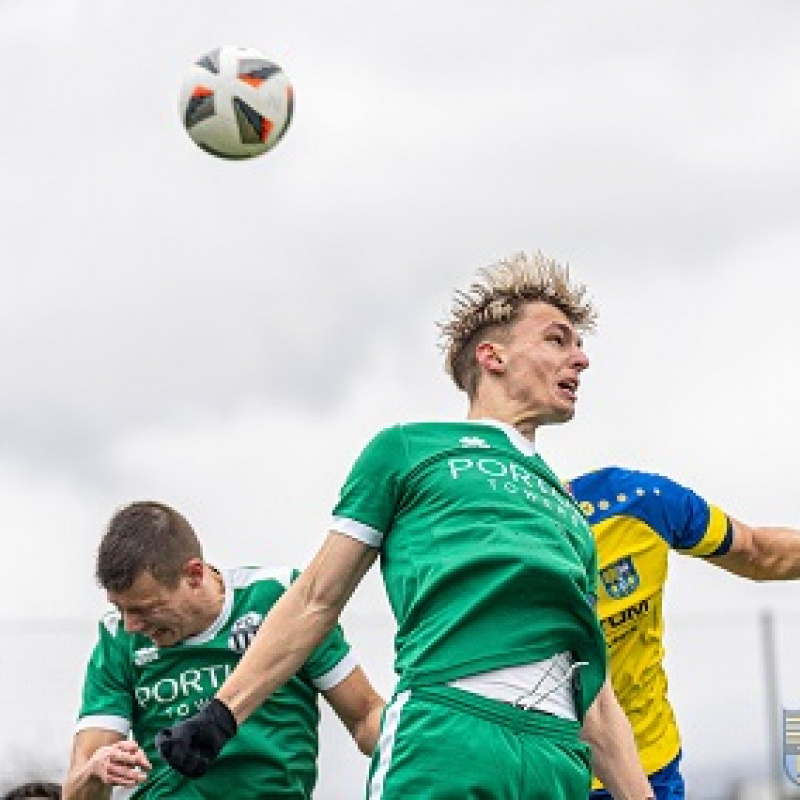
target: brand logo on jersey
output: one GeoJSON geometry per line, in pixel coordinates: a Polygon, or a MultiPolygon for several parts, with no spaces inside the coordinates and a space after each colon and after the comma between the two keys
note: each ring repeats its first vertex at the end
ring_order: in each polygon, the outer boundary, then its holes
{"type": "Polygon", "coordinates": [[[238,653],[243,653],[251,643],[257,632],[263,618],[262,615],[255,612],[250,612],[233,623],[228,641],[228,645],[230,649],[238,653]]]}
{"type": "Polygon", "coordinates": [[[134,662],[136,667],[141,667],[156,660],[159,656],[159,652],[157,646],[149,646],[151,647],[140,648],[134,652],[134,662]]]}
{"type": "Polygon", "coordinates": [[[473,436],[464,436],[459,440],[462,447],[471,447],[490,448],[490,445],[483,439],[479,437],[473,436]]]}
{"type": "Polygon", "coordinates": [[[600,576],[607,593],[611,598],[615,599],[631,595],[638,588],[640,581],[639,576],[635,569],[632,557],[628,556],[617,561],[600,571],[600,576]]]}
{"type": "Polygon", "coordinates": [[[795,785],[800,785],[800,710],[783,710],[783,719],[784,740],[783,744],[784,769],[787,776],[795,785]]]}

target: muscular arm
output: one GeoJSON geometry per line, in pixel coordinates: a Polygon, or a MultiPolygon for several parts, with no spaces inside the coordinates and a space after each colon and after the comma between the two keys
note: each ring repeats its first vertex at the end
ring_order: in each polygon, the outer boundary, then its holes
{"type": "Polygon", "coordinates": [[[800,578],[800,530],[780,527],[752,527],[730,517],[733,530],[733,538],[730,550],[726,554],[709,558],[709,562],[740,576],[758,581],[775,580],[787,580],[800,578]]]}
{"type": "Polygon", "coordinates": [[[63,800],[108,800],[113,786],[134,786],[142,782],[151,766],[145,754],[134,741],[124,739],[118,732],[96,728],[87,728],[77,733],[74,740],[70,767],[63,785],[63,800]]]}
{"type": "Polygon", "coordinates": [[[652,800],[654,794],[641,765],[630,725],[616,698],[608,678],[587,713],[583,724],[582,737],[591,747],[593,771],[616,800],[652,800]]]}
{"type": "Polygon", "coordinates": [[[227,706],[240,724],[300,668],[314,649],[334,626],[343,607],[376,557],[378,551],[352,538],[332,531],[313,560],[270,611],[238,665],[225,681],[216,696],[227,706]]]}
{"type": "Polygon", "coordinates": [[[364,755],[371,755],[377,743],[379,732],[381,714],[385,704],[384,699],[373,689],[361,667],[356,667],[350,675],[334,687],[323,693],[326,699],[349,732],[364,755]]]}

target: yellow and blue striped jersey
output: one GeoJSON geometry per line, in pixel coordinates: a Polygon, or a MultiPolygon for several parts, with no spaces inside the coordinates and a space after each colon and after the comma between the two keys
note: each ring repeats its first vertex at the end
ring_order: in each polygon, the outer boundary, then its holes
{"type": "Polygon", "coordinates": [[[732,527],[724,512],[704,500],[691,490],[663,476],[609,466],[579,477],[570,482],[571,491],[585,513],[595,536],[598,561],[597,609],[607,641],[610,674],[616,694],[631,723],[640,756],[646,772],[652,774],[665,766],[676,757],[680,749],[680,737],[674,713],[667,696],[667,678],[663,664],[663,598],[670,548],[700,558],[726,553],[732,541],[732,527]]]}

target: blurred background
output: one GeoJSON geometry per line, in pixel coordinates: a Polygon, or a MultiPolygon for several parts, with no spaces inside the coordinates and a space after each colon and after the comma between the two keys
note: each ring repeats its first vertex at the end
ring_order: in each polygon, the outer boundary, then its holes
{"type": "MultiPolygon", "coordinates": [[[[598,333],[586,342],[592,364],[582,381],[577,419],[538,436],[539,450],[563,477],[609,463],[666,473],[748,523],[798,524],[795,459],[800,388],[796,363],[800,188],[799,4],[785,0],[647,0],[427,3],[204,0],[0,0],[0,66],[6,91],[0,128],[0,526],[5,565],[0,612],[0,705],[6,711],[0,735],[0,780],[29,768],[59,775],[66,766],[84,664],[105,599],[93,582],[94,547],[111,512],[133,499],[155,498],[177,506],[196,525],[213,564],[304,564],[317,548],[348,465],[375,430],[396,421],[459,418],[466,406],[443,372],[434,323],[447,312],[453,288],[467,286],[476,269],[519,250],[539,250],[570,265],[600,309],[598,333]],[[283,142],[259,160],[237,163],[217,160],[195,148],[181,127],[176,104],[183,73],[197,56],[225,43],[258,47],[283,66],[295,86],[295,117],[283,142]]],[[[694,798],[756,798],[774,769],[767,716],[799,707],[797,586],[752,585],[688,558],[674,557],[667,595],[667,656],[685,743],[685,770],[694,798]],[[777,685],[769,702],[760,619],[773,612],[777,685]]],[[[369,575],[346,611],[345,625],[377,685],[390,694],[393,626],[377,575],[369,575]]],[[[355,796],[367,765],[326,717],[319,790],[322,800],[355,796]]]]}

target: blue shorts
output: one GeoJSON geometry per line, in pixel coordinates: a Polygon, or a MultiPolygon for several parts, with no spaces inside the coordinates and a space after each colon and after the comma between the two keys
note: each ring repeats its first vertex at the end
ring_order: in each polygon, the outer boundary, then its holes
{"type": "MultiPolygon", "coordinates": [[[[680,751],[675,759],[660,770],[647,776],[654,791],[656,800],[685,800],[685,785],[679,770],[679,764],[681,757],[680,751]]],[[[590,793],[590,800],[612,800],[612,796],[606,790],[596,790],[590,793]]]]}

